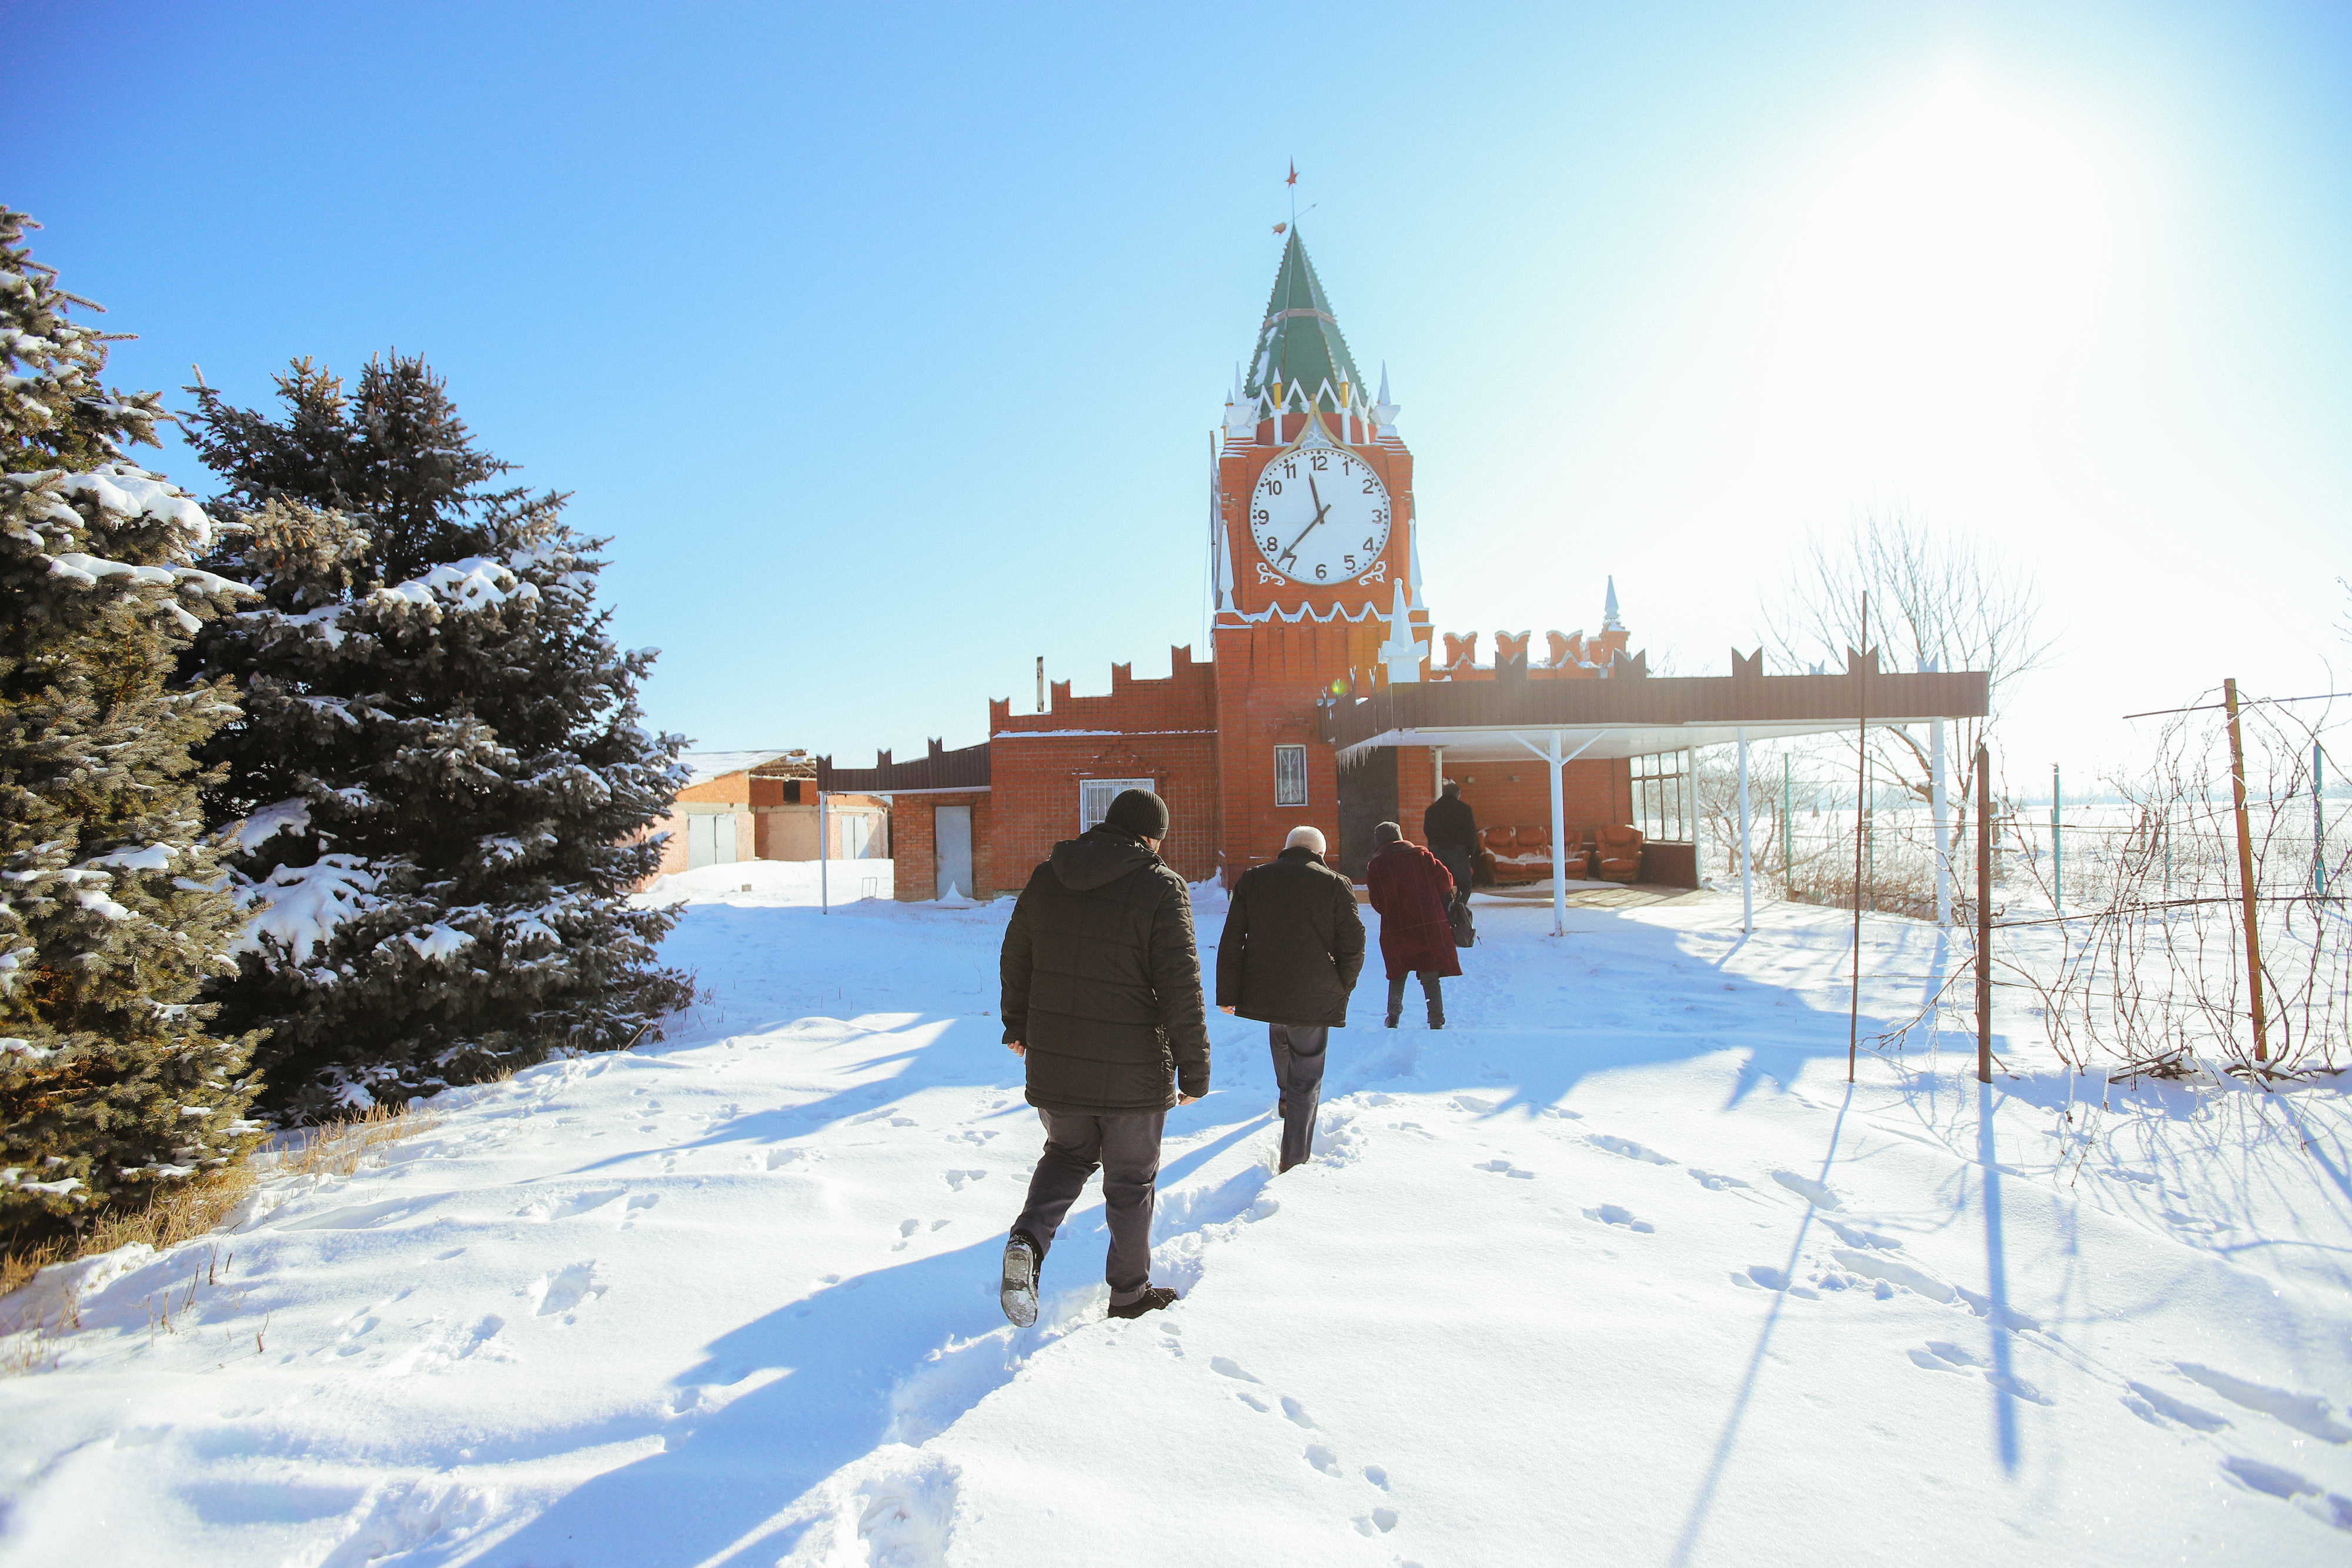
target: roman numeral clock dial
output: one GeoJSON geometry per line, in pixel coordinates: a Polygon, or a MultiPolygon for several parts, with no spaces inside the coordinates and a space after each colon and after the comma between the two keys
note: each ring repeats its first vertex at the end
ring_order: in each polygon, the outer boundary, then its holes
{"type": "Polygon", "coordinates": [[[1307,448],[1276,458],[1261,472],[1250,503],[1250,527],[1258,549],[1270,568],[1289,580],[1306,584],[1338,583],[1355,580],[1372,569],[1388,544],[1392,509],[1386,485],[1369,465],[1342,450],[1307,448]]]}

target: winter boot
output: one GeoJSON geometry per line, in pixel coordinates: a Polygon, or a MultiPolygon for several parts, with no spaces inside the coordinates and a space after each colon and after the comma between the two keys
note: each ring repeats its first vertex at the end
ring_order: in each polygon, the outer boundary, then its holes
{"type": "Polygon", "coordinates": [[[1034,1322],[1038,1314],[1038,1272],[1041,1260],[1038,1249],[1029,1235],[1016,1230],[1011,1235],[1004,1251],[1000,1301],[1007,1319],[1017,1326],[1027,1327],[1034,1322]]]}
{"type": "Polygon", "coordinates": [[[1385,1027],[1389,1029],[1398,1029],[1402,1009],[1403,983],[1401,978],[1390,982],[1388,995],[1385,1027]]]}
{"type": "Polygon", "coordinates": [[[1122,1319],[1136,1319],[1152,1311],[1164,1309],[1179,1300],[1178,1293],[1171,1288],[1152,1286],[1147,1288],[1139,1298],[1124,1305],[1114,1304],[1108,1309],[1110,1317],[1122,1319]]]}
{"type": "Polygon", "coordinates": [[[1442,998],[1433,998],[1428,1000],[1427,1008],[1428,1028],[1433,1030],[1443,1030],[1445,1027],[1445,1019],[1442,998]]]}

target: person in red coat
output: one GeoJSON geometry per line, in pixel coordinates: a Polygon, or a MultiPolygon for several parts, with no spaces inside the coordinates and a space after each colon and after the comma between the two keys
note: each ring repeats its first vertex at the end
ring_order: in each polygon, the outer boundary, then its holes
{"type": "Polygon", "coordinates": [[[1398,1027],[1407,973],[1417,975],[1427,1004],[1429,1028],[1441,1030],[1444,1026],[1441,977],[1462,974],[1447,905],[1455,893],[1453,873],[1427,849],[1405,841],[1399,824],[1382,821],[1374,831],[1377,848],[1368,869],[1370,901],[1381,916],[1380,945],[1388,977],[1387,1028],[1398,1027]]]}

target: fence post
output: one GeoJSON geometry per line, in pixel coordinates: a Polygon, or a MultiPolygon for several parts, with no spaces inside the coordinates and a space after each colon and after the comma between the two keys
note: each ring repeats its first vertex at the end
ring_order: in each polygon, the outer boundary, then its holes
{"type": "Polygon", "coordinates": [[[1858,1006],[1861,952],[1863,869],[1865,795],[1867,788],[1867,679],[1869,667],[1868,597],[1866,591],[1862,597],[1862,652],[1852,660],[1860,688],[1857,719],[1857,839],[1855,857],[1852,990],[1850,1008],[1849,1083],[1853,1082],[1858,1045],[1858,1006]]]}
{"type": "Polygon", "coordinates": [[[2225,678],[2224,685],[2243,915],[2251,1009],[2257,1061],[2267,1061],[2266,1023],[2263,998],[2255,883],[2237,689],[2233,678],[2225,678]]]}
{"type": "Polygon", "coordinates": [[[1935,917],[1939,931],[1951,925],[1951,844],[1949,841],[1945,720],[1936,719],[1930,725],[1931,786],[1935,917]]]}
{"type": "Polygon", "coordinates": [[[1990,949],[1992,925],[1990,908],[1991,888],[1991,857],[1990,798],[1988,747],[1980,742],[1975,762],[1978,789],[1977,813],[1977,915],[1976,992],[1978,1031],[1978,1081],[1990,1082],[1991,996],[1990,949]]]}
{"type": "Polygon", "coordinates": [[[2320,743],[2315,740],[2313,747],[2312,779],[2314,810],[2315,841],[2313,868],[2313,882],[2315,895],[2323,898],[2326,896],[2323,786],[2324,754],[2320,743]]]}
{"type": "Polygon", "coordinates": [[[1793,901],[1793,831],[1791,771],[1791,758],[1784,752],[1783,808],[1782,814],[1784,865],[1784,882],[1786,885],[1786,895],[1793,901]]]}
{"type": "Polygon", "coordinates": [[[2063,918],[2063,846],[2061,831],[2062,789],[2059,765],[2053,763],[2053,803],[2051,820],[2053,836],[2053,913],[2062,917],[2060,936],[2063,944],[2064,940],[2063,918]]]}

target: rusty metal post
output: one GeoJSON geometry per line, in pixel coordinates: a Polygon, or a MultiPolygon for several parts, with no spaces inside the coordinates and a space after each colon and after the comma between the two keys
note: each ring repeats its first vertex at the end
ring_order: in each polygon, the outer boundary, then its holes
{"type": "Polygon", "coordinates": [[[1978,1081],[1990,1082],[1991,996],[1990,950],[1992,925],[1990,905],[1992,885],[1990,807],[1988,747],[1980,742],[1975,762],[1977,783],[1977,915],[1976,993],[1978,1032],[1978,1081]]]}
{"type": "Polygon", "coordinates": [[[1857,737],[1857,838],[1854,866],[1854,900],[1852,988],[1850,1006],[1849,1083],[1854,1082],[1858,1038],[1858,1005],[1861,951],[1863,868],[1864,819],[1867,788],[1867,681],[1869,665],[1868,599],[1866,591],[1862,597],[1862,648],[1853,664],[1860,687],[1857,737]]]}
{"type": "Polygon", "coordinates": [[[2262,985],[2255,883],[2237,690],[2233,677],[2223,682],[2231,759],[2251,1008],[2257,1061],[2267,1061],[2266,1026],[2262,985]]]}

